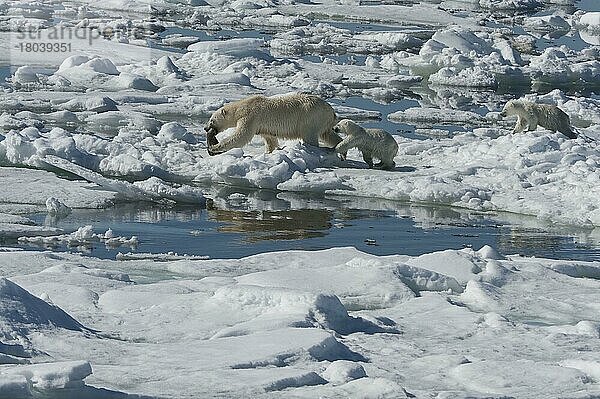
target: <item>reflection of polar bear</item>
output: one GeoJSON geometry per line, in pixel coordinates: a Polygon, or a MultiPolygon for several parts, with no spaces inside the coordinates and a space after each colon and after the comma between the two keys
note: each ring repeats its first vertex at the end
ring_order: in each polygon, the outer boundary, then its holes
{"type": "Polygon", "coordinates": [[[336,116],[332,107],[326,102],[317,96],[305,94],[290,94],[281,96],[267,97],[258,95],[227,104],[215,111],[206,125],[207,139],[209,146],[209,154],[212,155],[224,152],[232,148],[241,147],[250,142],[255,135],[261,135],[265,141],[267,152],[271,152],[278,147],[278,139],[301,139],[307,144],[318,146],[320,138],[327,146],[335,147],[342,139],[332,131],[336,121],[336,116]],[[230,127],[236,127],[236,131],[233,135],[219,143],[216,138],[216,134],[230,127]]]}
{"type": "Polygon", "coordinates": [[[537,104],[532,102],[521,100],[510,100],[505,105],[501,113],[503,117],[511,115],[515,115],[518,117],[516,125],[513,131],[515,133],[519,133],[523,131],[527,128],[531,131],[536,129],[538,125],[555,132],[558,131],[570,138],[576,138],[577,136],[572,130],[570,126],[569,116],[555,105],[541,104],[537,104]]]}
{"type": "Polygon", "coordinates": [[[388,133],[381,129],[365,129],[347,118],[339,122],[334,128],[335,132],[345,133],[347,136],[343,141],[336,146],[336,152],[344,154],[350,149],[356,147],[361,151],[365,162],[372,168],[373,166],[373,158],[378,158],[381,162],[375,166],[387,169],[392,169],[395,165],[394,158],[398,151],[398,146],[394,138],[388,133]]]}

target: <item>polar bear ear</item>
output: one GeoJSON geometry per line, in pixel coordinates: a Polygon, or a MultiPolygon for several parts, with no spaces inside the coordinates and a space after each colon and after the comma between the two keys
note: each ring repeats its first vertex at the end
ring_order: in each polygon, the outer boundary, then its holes
{"type": "Polygon", "coordinates": [[[226,111],[223,107],[220,111],[221,116],[225,116],[226,115],[226,111]]]}

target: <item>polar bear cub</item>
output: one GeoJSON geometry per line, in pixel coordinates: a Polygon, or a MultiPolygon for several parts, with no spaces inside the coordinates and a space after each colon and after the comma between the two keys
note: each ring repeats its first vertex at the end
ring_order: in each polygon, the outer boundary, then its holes
{"type": "Polygon", "coordinates": [[[271,152],[278,148],[278,139],[302,139],[304,143],[319,147],[319,139],[327,145],[333,148],[343,140],[332,131],[337,119],[333,109],[328,103],[317,96],[300,93],[296,93],[269,97],[258,95],[252,96],[245,99],[229,103],[214,112],[205,127],[207,133],[208,151],[211,156],[237,147],[241,147],[250,142],[255,135],[261,135],[266,145],[266,152],[271,152]],[[219,143],[215,134],[232,127],[236,127],[236,133],[219,143]]]}
{"type": "Polygon", "coordinates": [[[357,147],[361,152],[364,160],[370,168],[374,168],[373,158],[378,158],[381,162],[374,166],[386,169],[393,169],[395,165],[394,158],[398,151],[398,145],[394,138],[387,131],[380,129],[366,129],[348,119],[343,119],[336,124],[334,128],[334,132],[339,133],[344,133],[348,136],[336,146],[335,151],[344,155],[349,149],[357,147]]]}
{"type": "Polygon", "coordinates": [[[513,131],[515,133],[523,132],[526,128],[530,131],[535,130],[538,125],[555,132],[557,131],[572,139],[578,137],[572,130],[570,124],[569,116],[555,105],[539,104],[523,100],[510,100],[505,105],[500,115],[503,117],[514,115],[518,117],[516,125],[513,131]]]}

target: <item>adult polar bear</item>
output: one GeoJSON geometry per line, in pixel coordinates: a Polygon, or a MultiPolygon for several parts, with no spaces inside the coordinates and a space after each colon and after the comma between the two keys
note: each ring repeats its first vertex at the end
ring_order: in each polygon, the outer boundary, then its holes
{"type": "Polygon", "coordinates": [[[510,100],[505,105],[500,115],[504,117],[514,115],[518,117],[516,125],[513,131],[515,133],[523,132],[527,127],[529,131],[535,130],[538,125],[555,132],[557,131],[572,139],[577,138],[577,134],[571,130],[569,116],[555,105],[543,104],[539,104],[523,100],[510,100]]]}
{"type": "Polygon", "coordinates": [[[263,136],[266,146],[266,152],[271,152],[278,147],[278,139],[301,139],[307,144],[319,146],[319,139],[332,148],[343,140],[333,132],[333,127],[336,123],[336,116],[332,107],[326,102],[317,96],[299,93],[268,97],[257,95],[225,105],[213,113],[205,128],[207,133],[208,151],[210,155],[218,154],[237,147],[241,147],[250,142],[255,135],[263,136]],[[219,132],[232,127],[236,127],[235,133],[219,143],[215,136],[219,132]]]}

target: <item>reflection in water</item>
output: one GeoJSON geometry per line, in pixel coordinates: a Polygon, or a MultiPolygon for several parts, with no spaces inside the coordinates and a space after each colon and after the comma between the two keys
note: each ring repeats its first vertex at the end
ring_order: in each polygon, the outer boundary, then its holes
{"type": "Polygon", "coordinates": [[[43,224],[47,226],[58,227],[64,227],[64,223],[75,224],[94,224],[98,222],[105,223],[160,223],[165,221],[178,222],[188,222],[201,219],[204,210],[193,206],[179,206],[175,208],[140,202],[141,203],[132,203],[120,204],[112,208],[104,209],[80,209],[74,210],[72,214],[60,217],[45,215],[43,224]]]}
{"type": "Polygon", "coordinates": [[[498,238],[498,248],[500,252],[509,253],[514,252],[528,256],[533,248],[541,250],[548,254],[559,253],[561,248],[570,241],[569,237],[555,235],[550,233],[546,233],[530,229],[518,228],[509,228],[507,234],[501,234],[498,238]]]}
{"type": "Polygon", "coordinates": [[[130,220],[145,223],[158,223],[166,220],[184,222],[200,220],[203,211],[200,209],[189,207],[191,208],[169,209],[165,209],[161,208],[157,209],[144,209],[135,213],[130,213],[130,220]]]}
{"type": "Polygon", "coordinates": [[[250,243],[271,240],[295,240],[322,237],[326,235],[326,231],[331,227],[332,212],[327,210],[308,209],[302,210],[272,211],[245,211],[218,209],[208,209],[208,218],[224,224],[217,231],[231,233],[241,233],[246,241],[250,243]]]}
{"type": "Polygon", "coordinates": [[[564,229],[559,232],[555,230],[546,231],[538,229],[519,227],[502,228],[503,232],[498,237],[498,249],[504,253],[518,253],[522,255],[534,256],[537,250],[545,253],[547,257],[556,258],[565,258],[564,252],[573,249],[591,249],[595,248],[596,255],[590,254],[590,260],[599,260],[598,256],[600,245],[600,229],[586,230],[574,230],[564,229]]]}
{"type": "MultiPolygon", "coordinates": [[[[600,229],[588,230],[571,227],[545,225],[536,218],[513,214],[475,212],[470,210],[438,206],[425,206],[371,198],[328,196],[313,196],[258,190],[254,191],[229,187],[220,187],[206,190],[214,200],[207,202],[207,209],[192,207],[165,208],[143,203],[127,204],[104,210],[75,210],[63,219],[47,220],[56,226],[72,232],[81,226],[91,224],[96,232],[104,232],[110,227],[117,236],[139,236],[137,252],[146,253],[176,252],[180,254],[207,255],[213,258],[236,258],[266,252],[282,250],[315,250],[343,246],[353,246],[360,250],[378,255],[403,254],[414,256],[439,250],[490,245],[499,249],[501,253],[562,259],[600,260],[600,229]]],[[[119,250],[99,246],[92,248],[91,255],[106,258],[114,258],[119,250]]],[[[39,223],[44,223],[46,213],[31,216],[39,223]]]]}

